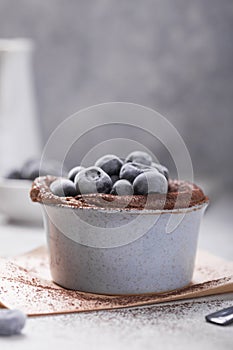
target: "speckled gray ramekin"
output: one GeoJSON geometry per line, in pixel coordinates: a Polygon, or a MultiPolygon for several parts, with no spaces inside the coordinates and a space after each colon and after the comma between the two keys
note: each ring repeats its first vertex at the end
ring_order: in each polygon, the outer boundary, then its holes
{"type": "Polygon", "coordinates": [[[51,275],[54,281],[65,288],[94,293],[107,294],[135,294],[168,291],[184,287],[191,282],[194,268],[200,222],[206,207],[208,203],[204,203],[186,209],[164,210],[136,210],[80,208],[63,207],[56,205],[44,205],[44,222],[46,227],[50,258],[51,275]],[[176,228],[171,232],[167,234],[167,224],[174,215],[180,219],[176,228]]]}

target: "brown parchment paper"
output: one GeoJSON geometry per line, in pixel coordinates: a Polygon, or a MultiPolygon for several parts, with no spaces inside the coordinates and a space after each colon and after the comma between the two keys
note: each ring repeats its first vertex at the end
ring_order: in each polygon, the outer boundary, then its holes
{"type": "Polygon", "coordinates": [[[117,296],[100,295],[68,290],[61,287],[52,282],[49,271],[49,261],[47,251],[45,247],[41,247],[26,254],[14,258],[6,259],[0,258],[0,307],[17,308],[22,310],[31,316],[55,314],[61,314],[86,311],[120,308],[165,302],[166,301],[179,300],[224,293],[233,292],[233,262],[226,261],[210,254],[206,252],[198,251],[193,279],[189,286],[182,289],[164,293],[117,296]]]}

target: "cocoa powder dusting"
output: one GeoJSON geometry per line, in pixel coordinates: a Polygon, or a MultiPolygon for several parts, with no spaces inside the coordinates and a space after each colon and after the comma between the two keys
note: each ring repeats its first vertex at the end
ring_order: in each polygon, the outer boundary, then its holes
{"type": "Polygon", "coordinates": [[[196,185],[188,182],[177,180],[169,180],[169,187],[167,195],[155,194],[150,194],[147,196],[140,195],[126,196],[117,196],[109,194],[97,194],[79,195],[75,197],[59,197],[53,194],[50,190],[50,184],[57,178],[53,176],[38,177],[34,180],[30,194],[32,201],[42,203],[77,208],[92,208],[96,209],[101,208],[129,210],[132,209],[139,209],[137,210],[148,209],[153,210],[160,209],[167,210],[193,207],[194,206],[199,205],[208,201],[208,197],[206,197],[201,189],[196,185]]]}
{"type": "Polygon", "coordinates": [[[54,283],[49,279],[42,278],[44,267],[41,271],[42,261],[46,261],[48,271],[49,267],[47,253],[44,248],[41,248],[41,256],[39,249],[24,256],[21,256],[19,260],[21,266],[6,259],[0,259],[0,302],[7,307],[16,308],[20,308],[30,315],[38,315],[67,313],[96,310],[105,310],[152,304],[185,299],[227,292],[233,292],[233,263],[221,260],[221,269],[218,270],[219,258],[204,253],[200,254],[196,266],[195,271],[202,270],[201,275],[194,272],[195,278],[195,282],[184,288],[162,293],[155,293],[136,295],[100,295],[70,290],[65,289],[54,283]],[[31,264],[29,271],[25,269],[29,260],[35,264],[31,264]],[[224,272],[221,277],[217,277],[223,272],[224,272]],[[204,260],[206,265],[202,265],[204,260]],[[211,271],[210,276],[208,271],[211,271]],[[36,258],[32,259],[34,255],[36,258]]]}

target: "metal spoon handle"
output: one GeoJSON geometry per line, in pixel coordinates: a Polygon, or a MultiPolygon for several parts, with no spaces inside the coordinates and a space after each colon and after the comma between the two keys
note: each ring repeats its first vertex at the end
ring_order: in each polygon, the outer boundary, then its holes
{"type": "Polygon", "coordinates": [[[233,323],[233,306],[226,308],[210,314],[206,316],[205,317],[206,321],[209,322],[219,325],[224,326],[228,325],[232,323],[233,323]]]}

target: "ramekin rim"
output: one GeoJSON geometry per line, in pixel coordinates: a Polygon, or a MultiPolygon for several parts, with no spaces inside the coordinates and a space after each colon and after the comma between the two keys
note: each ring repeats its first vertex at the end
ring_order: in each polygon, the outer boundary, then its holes
{"type": "Polygon", "coordinates": [[[39,202],[40,205],[44,206],[55,207],[59,209],[83,210],[86,210],[98,212],[104,213],[102,212],[109,213],[123,213],[121,212],[132,214],[139,215],[137,214],[149,215],[153,214],[157,215],[166,214],[179,214],[186,213],[202,209],[202,208],[207,207],[209,203],[209,199],[206,199],[206,200],[200,203],[187,208],[159,209],[145,209],[123,208],[108,208],[89,206],[91,207],[76,207],[71,205],[61,204],[47,203],[39,202]]]}

